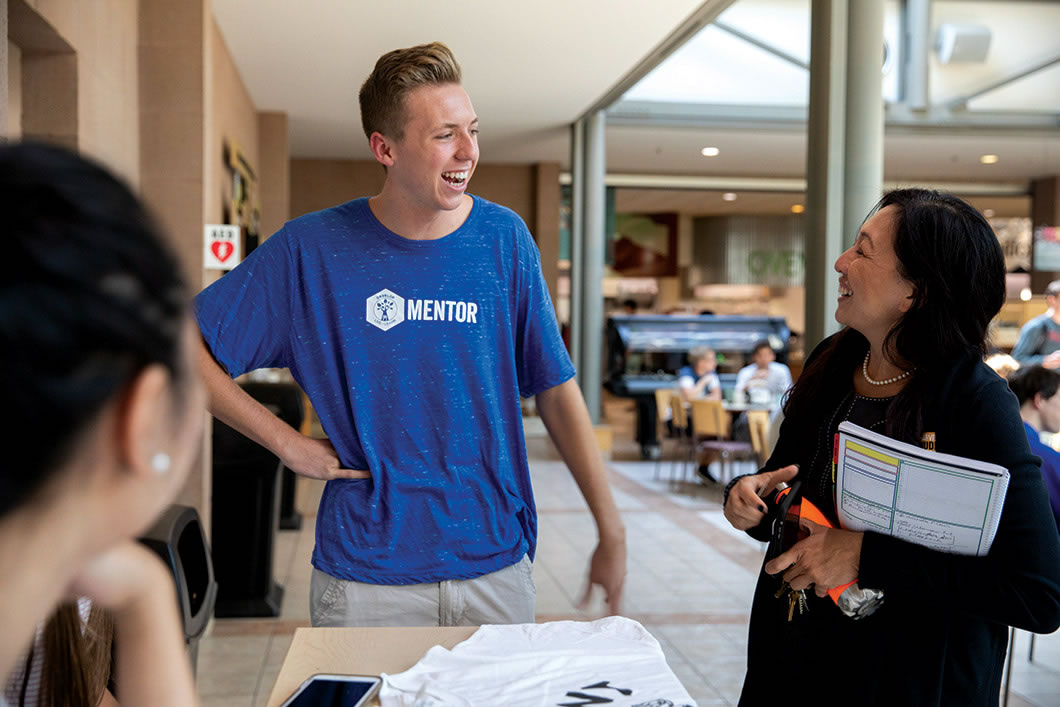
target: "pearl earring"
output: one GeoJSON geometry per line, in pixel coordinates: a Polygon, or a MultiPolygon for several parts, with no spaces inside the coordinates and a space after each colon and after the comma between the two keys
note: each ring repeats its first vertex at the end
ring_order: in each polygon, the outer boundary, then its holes
{"type": "Polygon", "coordinates": [[[169,455],[163,452],[158,452],[151,457],[151,467],[156,474],[163,474],[169,470],[171,462],[169,455]]]}

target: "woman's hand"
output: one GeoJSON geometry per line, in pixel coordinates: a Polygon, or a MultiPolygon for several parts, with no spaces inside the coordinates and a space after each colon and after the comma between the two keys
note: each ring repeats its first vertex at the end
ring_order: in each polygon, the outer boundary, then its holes
{"type": "Polygon", "coordinates": [[[122,704],[158,707],[192,707],[199,704],[184,641],[184,632],[178,612],[177,597],[173,575],[152,551],[131,539],[116,545],[88,561],[71,583],[68,590],[72,595],[89,597],[95,605],[111,610],[115,621],[115,673],[122,704]]]}
{"type": "Polygon", "coordinates": [[[71,597],[89,597],[96,606],[118,612],[152,592],[171,592],[174,582],[171,574],[156,555],[138,542],[127,540],[116,545],[89,561],[73,579],[67,593],[71,597]]]}
{"type": "Polygon", "coordinates": [[[737,530],[747,530],[760,524],[767,511],[767,507],[762,498],[772,492],[780,482],[788,482],[795,478],[799,470],[798,465],[791,465],[772,471],[744,477],[735,484],[730,491],[724,507],[724,515],[737,530]]]}
{"type": "Polygon", "coordinates": [[[863,533],[825,527],[802,518],[799,525],[810,532],[809,536],[798,542],[789,549],[765,565],[765,571],[770,574],[784,573],[783,578],[793,590],[807,589],[812,585],[817,596],[824,597],[829,589],[847,584],[858,578],[863,533]]]}

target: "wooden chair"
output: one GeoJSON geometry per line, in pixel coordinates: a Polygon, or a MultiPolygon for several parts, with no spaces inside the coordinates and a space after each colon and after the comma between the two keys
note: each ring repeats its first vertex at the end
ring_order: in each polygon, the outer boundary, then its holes
{"type": "Polygon", "coordinates": [[[747,416],[752,446],[755,454],[758,460],[759,468],[763,467],[771,451],[768,444],[769,434],[769,412],[761,410],[753,410],[747,412],[747,416]]]}
{"type": "Polygon", "coordinates": [[[666,440],[674,440],[679,443],[676,426],[666,424],[672,417],[671,406],[671,400],[675,395],[674,391],[669,388],[654,390],[657,416],[658,438],[660,442],[660,454],[656,461],[653,479],[658,480],[662,463],[662,458],[666,440]]]}
{"type": "Polygon", "coordinates": [[[754,448],[747,442],[729,440],[729,415],[723,408],[720,401],[702,400],[693,400],[692,405],[692,437],[695,450],[709,453],[718,457],[721,465],[721,483],[727,482],[731,476],[729,462],[735,458],[751,458],[754,454],[754,448]]]}
{"type": "Polygon", "coordinates": [[[671,464],[670,481],[676,480],[675,468],[679,460],[681,464],[681,480],[685,479],[688,465],[692,463],[695,450],[692,440],[692,433],[690,417],[682,397],[678,394],[672,392],[670,400],[670,408],[672,412],[672,421],[675,437],[678,441],[678,451],[683,450],[683,454],[675,457],[671,464]]]}

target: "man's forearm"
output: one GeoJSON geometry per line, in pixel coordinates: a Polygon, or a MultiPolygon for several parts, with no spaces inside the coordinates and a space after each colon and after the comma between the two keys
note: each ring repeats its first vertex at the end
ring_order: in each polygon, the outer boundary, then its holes
{"type": "Polygon", "coordinates": [[[585,403],[573,379],[541,393],[537,397],[538,409],[551,437],[585,499],[596,522],[601,541],[616,541],[625,539],[625,529],[613,497],[585,403]]]}
{"type": "Polygon", "coordinates": [[[283,459],[289,446],[301,438],[301,434],[244,391],[221,367],[200,338],[199,342],[198,363],[199,371],[205,383],[209,396],[208,406],[211,413],[222,421],[283,459]]]}

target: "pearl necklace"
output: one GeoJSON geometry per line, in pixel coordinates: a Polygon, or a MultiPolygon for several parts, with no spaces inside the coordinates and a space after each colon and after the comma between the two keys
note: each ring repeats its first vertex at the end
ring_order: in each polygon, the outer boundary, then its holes
{"type": "Polygon", "coordinates": [[[905,371],[899,375],[880,381],[872,379],[869,375],[867,366],[870,358],[871,350],[867,352],[863,361],[862,370],[865,380],[870,384],[876,386],[884,386],[901,380],[909,376],[915,369],[912,369],[905,371]]]}

